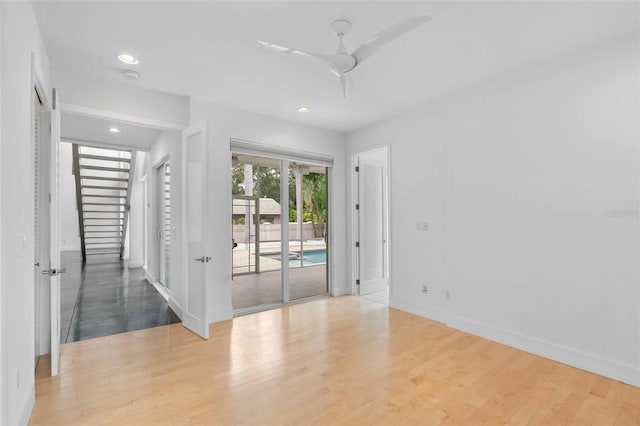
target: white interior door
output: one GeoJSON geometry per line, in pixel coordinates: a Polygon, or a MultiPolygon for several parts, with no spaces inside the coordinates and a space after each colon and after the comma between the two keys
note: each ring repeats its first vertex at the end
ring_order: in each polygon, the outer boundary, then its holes
{"type": "Polygon", "coordinates": [[[59,194],[58,190],[59,174],[60,128],[60,122],[59,101],[56,89],[53,89],[52,94],[51,123],[50,121],[51,131],[50,172],[49,184],[50,192],[49,226],[50,230],[50,265],[48,271],[50,283],[50,303],[51,309],[50,313],[51,341],[51,372],[52,376],[58,375],[60,358],[60,274],[65,271],[61,264],[59,244],[59,194]]]}
{"type": "Polygon", "coordinates": [[[385,191],[386,167],[369,161],[364,156],[359,158],[358,187],[358,236],[359,240],[358,259],[359,294],[363,295],[386,290],[388,282],[386,239],[386,196],[385,191]]]}
{"type": "Polygon", "coordinates": [[[203,338],[208,339],[209,333],[209,326],[207,316],[207,270],[210,259],[207,247],[207,196],[206,192],[207,164],[206,129],[204,123],[182,131],[182,163],[183,189],[182,194],[183,216],[184,260],[183,264],[185,289],[185,305],[182,320],[184,326],[203,338]]]}

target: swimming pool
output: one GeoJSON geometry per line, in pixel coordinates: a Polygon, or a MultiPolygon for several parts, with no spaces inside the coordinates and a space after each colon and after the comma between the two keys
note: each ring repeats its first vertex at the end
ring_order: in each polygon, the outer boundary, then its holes
{"type": "MultiPolygon", "coordinates": [[[[322,264],[326,263],[326,249],[315,249],[311,250],[305,250],[303,258],[303,265],[309,265],[322,264]]],[[[300,261],[299,254],[292,252],[289,259],[289,266],[300,266],[301,262],[300,261]]],[[[281,252],[273,253],[261,254],[261,256],[277,260],[281,260],[281,252]]]]}

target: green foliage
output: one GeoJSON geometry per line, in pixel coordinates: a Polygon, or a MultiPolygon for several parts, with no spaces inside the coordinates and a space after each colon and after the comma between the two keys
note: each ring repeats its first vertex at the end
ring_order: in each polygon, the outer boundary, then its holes
{"type": "MultiPolygon", "coordinates": [[[[280,190],[280,169],[277,167],[253,166],[252,174],[253,186],[252,196],[258,196],[262,198],[269,198],[273,199],[280,204],[281,197],[280,190]]],[[[239,164],[232,168],[232,195],[245,195],[244,168],[245,164],[239,164]]],[[[295,208],[295,176],[290,172],[288,177],[289,183],[289,192],[290,204],[295,208]]]]}
{"type": "Polygon", "coordinates": [[[326,174],[314,173],[310,173],[303,176],[303,198],[305,210],[309,212],[314,225],[315,236],[326,238],[328,210],[327,199],[328,199],[326,174]]]}
{"type": "MultiPolygon", "coordinates": [[[[327,190],[327,173],[310,173],[303,176],[303,206],[296,206],[296,188],[295,173],[289,169],[288,174],[289,206],[289,222],[297,222],[297,207],[303,208],[303,222],[313,222],[316,237],[326,237],[326,229],[328,213],[327,204],[328,197],[327,190]]],[[[253,185],[253,196],[273,199],[280,204],[280,169],[276,167],[254,166],[252,171],[253,185]]],[[[232,168],[232,195],[245,195],[244,174],[244,164],[239,164],[232,168]]]]}
{"type": "MultiPolygon", "coordinates": [[[[289,211],[289,222],[297,222],[297,210],[294,208],[290,208],[289,211]]],[[[303,222],[310,222],[312,221],[312,217],[311,212],[305,209],[303,211],[303,222]]]]}

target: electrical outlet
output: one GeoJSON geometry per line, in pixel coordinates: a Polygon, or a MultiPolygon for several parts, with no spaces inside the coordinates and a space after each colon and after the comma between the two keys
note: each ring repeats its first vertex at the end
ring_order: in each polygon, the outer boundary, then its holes
{"type": "Polygon", "coordinates": [[[423,285],[422,288],[422,293],[424,294],[428,294],[428,287],[427,285],[423,285]]]}

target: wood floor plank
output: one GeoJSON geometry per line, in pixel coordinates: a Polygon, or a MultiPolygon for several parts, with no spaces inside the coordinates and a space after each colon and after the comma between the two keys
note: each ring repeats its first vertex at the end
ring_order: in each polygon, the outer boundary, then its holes
{"type": "Polygon", "coordinates": [[[178,324],[72,343],[62,346],[60,375],[52,378],[39,371],[36,381],[36,403],[30,425],[138,424],[151,425],[271,424],[276,425],[388,425],[413,424],[436,425],[562,425],[567,424],[640,425],[640,389],[455,330],[434,322],[360,298],[348,296],[317,301],[246,316],[211,325],[209,341],[204,341],[178,324]]]}

